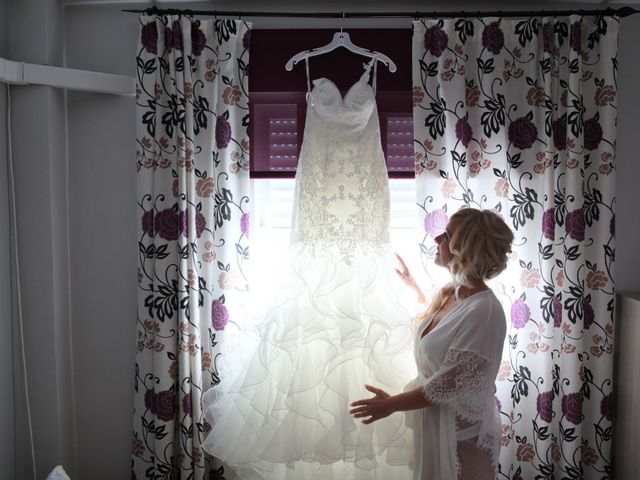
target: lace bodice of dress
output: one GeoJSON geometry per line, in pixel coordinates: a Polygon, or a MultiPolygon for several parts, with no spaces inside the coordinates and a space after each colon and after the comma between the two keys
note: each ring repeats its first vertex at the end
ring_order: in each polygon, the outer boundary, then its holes
{"type": "Polygon", "coordinates": [[[386,167],[380,141],[380,134],[374,90],[368,83],[371,66],[370,62],[359,81],[355,83],[343,97],[336,85],[325,77],[313,81],[313,88],[307,97],[307,112],[304,138],[296,174],[296,186],[291,241],[316,253],[338,254],[347,264],[353,252],[358,249],[376,249],[389,243],[389,193],[386,167]]]}

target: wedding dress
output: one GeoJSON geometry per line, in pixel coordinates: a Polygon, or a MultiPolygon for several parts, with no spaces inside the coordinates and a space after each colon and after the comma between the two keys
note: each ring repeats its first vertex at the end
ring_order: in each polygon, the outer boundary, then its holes
{"type": "Polygon", "coordinates": [[[213,427],[204,444],[206,450],[229,466],[241,479],[318,479],[333,480],[366,479],[412,479],[410,464],[413,460],[413,435],[400,412],[368,426],[348,414],[350,401],[372,395],[363,388],[366,383],[397,393],[415,376],[416,368],[412,357],[413,333],[411,314],[399,302],[398,291],[400,286],[394,272],[389,243],[389,190],[375,99],[375,66],[371,86],[369,80],[374,59],[344,97],[332,81],[322,77],[308,84],[306,125],[297,170],[289,257],[284,262],[279,287],[262,319],[252,329],[239,333],[240,341],[250,353],[227,352],[229,377],[203,395],[204,416],[213,427]]]}

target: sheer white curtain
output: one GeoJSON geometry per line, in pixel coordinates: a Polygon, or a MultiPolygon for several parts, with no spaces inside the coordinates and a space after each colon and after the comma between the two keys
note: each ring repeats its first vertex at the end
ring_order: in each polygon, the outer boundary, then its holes
{"type": "Polygon", "coordinates": [[[220,342],[224,342],[225,325],[234,321],[248,289],[245,272],[248,258],[249,213],[248,68],[250,24],[240,21],[204,21],[182,16],[142,16],[140,20],[140,32],[137,55],[137,88],[136,92],[139,246],[137,335],[132,470],[132,478],[209,478],[209,465],[201,448],[206,429],[201,410],[202,392],[219,381],[217,368],[220,342]]]}
{"type": "Polygon", "coordinates": [[[441,232],[451,214],[463,206],[493,209],[511,225],[516,236],[510,268],[493,285],[511,322],[497,384],[503,431],[499,478],[524,479],[560,477],[598,479],[611,474],[613,341],[614,190],[618,17],[584,17],[575,15],[570,17],[517,19],[483,18],[418,21],[414,23],[413,54],[414,135],[419,209],[425,226],[421,245],[424,262],[428,269],[436,248],[431,238],[441,232]]]}

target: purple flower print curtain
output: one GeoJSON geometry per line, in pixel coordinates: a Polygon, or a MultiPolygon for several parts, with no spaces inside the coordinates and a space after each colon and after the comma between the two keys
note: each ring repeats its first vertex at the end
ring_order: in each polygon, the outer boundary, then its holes
{"type": "Polygon", "coordinates": [[[248,256],[249,215],[248,66],[250,25],[241,21],[202,21],[187,17],[140,17],[140,31],[137,55],[137,87],[136,96],[138,192],[138,298],[132,478],[209,479],[209,466],[201,447],[206,427],[202,418],[201,393],[218,381],[217,362],[226,324],[232,321],[248,290],[245,273],[248,256]]]}
{"type": "Polygon", "coordinates": [[[425,228],[421,246],[423,259],[429,271],[438,272],[428,264],[436,249],[431,237],[441,232],[450,215],[464,205],[497,211],[511,226],[516,236],[509,269],[493,283],[510,323],[497,385],[503,436],[498,479],[599,479],[611,477],[612,421],[613,328],[614,192],[618,18],[573,16],[561,18],[496,19],[492,18],[415,21],[413,41],[413,82],[416,172],[419,210],[425,228]]]}

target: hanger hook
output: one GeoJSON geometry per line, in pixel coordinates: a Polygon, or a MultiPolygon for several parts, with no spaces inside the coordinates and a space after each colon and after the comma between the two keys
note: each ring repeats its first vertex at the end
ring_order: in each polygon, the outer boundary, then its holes
{"type": "Polygon", "coordinates": [[[340,30],[341,33],[343,33],[343,29],[345,20],[345,13],[346,12],[342,11],[342,20],[340,30]]]}

